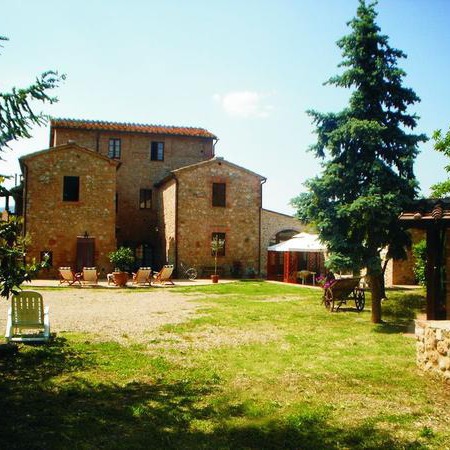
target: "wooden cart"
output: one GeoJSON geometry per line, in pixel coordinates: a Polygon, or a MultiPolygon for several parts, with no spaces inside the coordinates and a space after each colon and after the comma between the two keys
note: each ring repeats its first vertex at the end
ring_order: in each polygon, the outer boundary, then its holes
{"type": "Polygon", "coordinates": [[[331,311],[337,311],[342,305],[347,303],[347,301],[351,300],[355,302],[355,306],[358,312],[363,311],[365,304],[365,294],[363,289],[359,287],[361,277],[357,277],[353,278],[345,278],[337,279],[328,287],[324,288],[323,302],[326,308],[331,311]]]}

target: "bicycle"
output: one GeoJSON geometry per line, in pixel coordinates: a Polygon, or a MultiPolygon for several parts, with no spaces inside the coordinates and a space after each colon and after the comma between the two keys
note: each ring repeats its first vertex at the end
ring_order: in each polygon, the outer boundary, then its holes
{"type": "Polygon", "coordinates": [[[181,261],[180,265],[183,272],[184,277],[188,278],[190,281],[194,281],[197,277],[197,270],[193,267],[188,267],[182,262],[181,261]]]}

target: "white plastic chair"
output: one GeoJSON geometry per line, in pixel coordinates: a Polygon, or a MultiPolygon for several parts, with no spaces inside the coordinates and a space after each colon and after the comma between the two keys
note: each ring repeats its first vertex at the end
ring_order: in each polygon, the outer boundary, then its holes
{"type": "Polygon", "coordinates": [[[11,305],[8,311],[7,323],[5,337],[7,341],[18,342],[48,342],[50,337],[49,307],[44,308],[42,294],[32,291],[24,291],[13,296],[11,300],[11,305]]]}

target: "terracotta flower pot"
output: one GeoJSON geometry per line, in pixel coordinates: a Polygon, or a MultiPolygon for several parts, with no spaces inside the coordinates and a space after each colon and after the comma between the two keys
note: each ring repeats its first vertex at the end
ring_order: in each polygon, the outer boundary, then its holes
{"type": "Polygon", "coordinates": [[[113,272],[113,276],[114,282],[117,286],[122,287],[123,287],[127,284],[128,278],[128,273],[126,272],[113,272]]]}
{"type": "Polygon", "coordinates": [[[211,279],[213,283],[218,283],[219,279],[219,275],[211,275],[211,279]]]}

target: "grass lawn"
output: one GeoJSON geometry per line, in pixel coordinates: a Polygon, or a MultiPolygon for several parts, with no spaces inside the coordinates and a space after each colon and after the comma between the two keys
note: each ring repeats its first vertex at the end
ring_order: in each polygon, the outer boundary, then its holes
{"type": "Polygon", "coordinates": [[[116,343],[94,341],[87,335],[63,333],[49,346],[22,346],[18,354],[0,357],[0,408],[0,448],[85,449],[284,449],[450,449],[450,388],[442,382],[430,380],[417,369],[415,363],[415,339],[404,335],[409,321],[424,305],[423,291],[391,291],[383,307],[385,323],[377,325],[370,324],[370,297],[365,312],[358,313],[351,309],[331,314],[320,304],[321,292],[313,289],[259,282],[236,283],[172,289],[202,304],[200,312],[190,322],[164,327],[145,344],[122,346],[116,343]]]}

